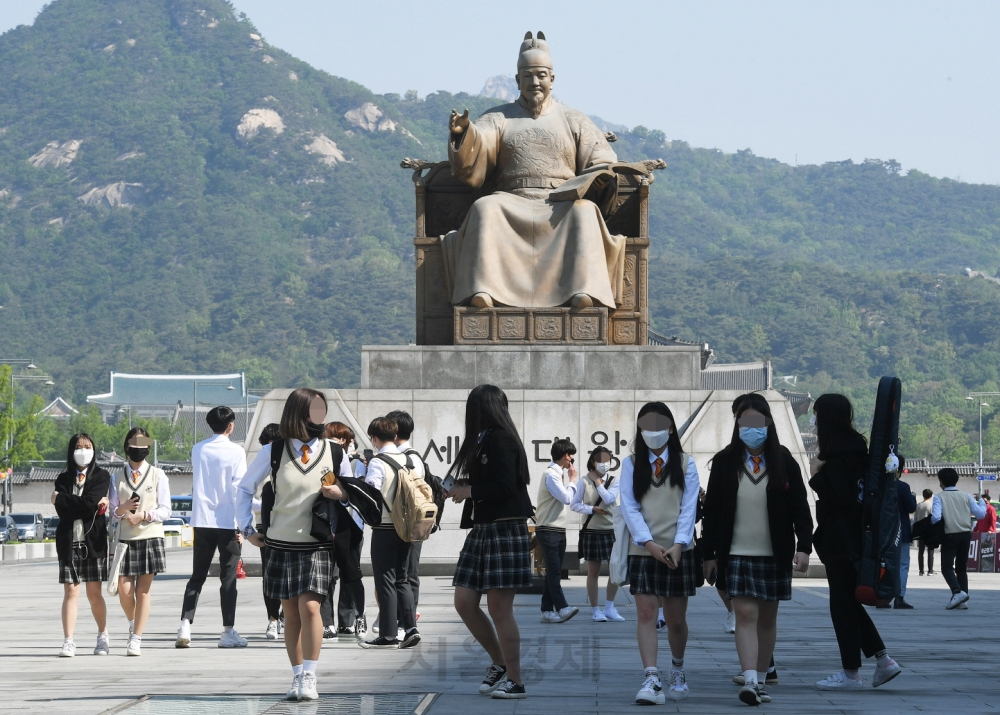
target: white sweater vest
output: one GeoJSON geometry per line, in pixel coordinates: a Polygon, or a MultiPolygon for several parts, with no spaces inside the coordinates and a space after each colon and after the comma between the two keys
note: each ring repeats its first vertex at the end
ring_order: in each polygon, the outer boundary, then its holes
{"type": "MultiPolygon", "coordinates": [[[[133,485],[131,477],[131,466],[127,464],[124,469],[117,472],[116,482],[119,504],[122,505],[132,498],[133,493],[138,493],[140,500],[136,510],[141,511],[154,511],[158,506],[158,487],[160,478],[163,474],[162,470],[144,462],[140,467],[141,474],[137,483],[133,485]]],[[[119,524],[119,538],[123,541],[133,541],[154,538],[164,537],[162,522],[143,522],[136,526],[131,526],[126,519],[122,519],[119,524]]]]}

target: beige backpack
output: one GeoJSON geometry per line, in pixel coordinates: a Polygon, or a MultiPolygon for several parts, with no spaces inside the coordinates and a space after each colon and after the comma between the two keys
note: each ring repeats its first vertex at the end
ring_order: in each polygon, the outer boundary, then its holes
{"type": "Polygon", "coordinates": [[[376,458],[383,459],[396,473],[396,492],[392,504],[388,505],[391,519],[398,536],[405,542],[422,542],[428,539],[436,523],[439,506],[434,502],[432,489],[415,470],[411,459],[407,454],[405,467],[399,464],[385,454],[378,454],[376,458]]]}

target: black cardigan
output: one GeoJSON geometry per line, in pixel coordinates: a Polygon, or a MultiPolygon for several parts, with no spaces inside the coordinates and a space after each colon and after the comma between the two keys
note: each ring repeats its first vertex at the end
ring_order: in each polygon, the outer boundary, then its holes
{"type": "Polygon", "coordinates": [[[519,462],[519,448],[516,440],[504,430],[494,429],[488,432],[479,448],[469,476],[471,488],[471,498],[465,501],[460,528],[470,528],[475,524],[490,523],[501,519],[520,518],[527,519],[533,515],[534,509],[525,483],[518,480],[519,462]]]}
{"type": "Polygon", "coordinates": [[[816,511],[818,524],[814,539],[818,555],[823,562],[855,560],[861,550],[862,528],[862,503],[860,499],[868,463],[868,450],[863,438],[857,437],[853,442],[830,450],[830,454],[825,456],[824,465],[810,480],[810,485],[817,495],[816,511]]]}
{"type": "MultiPolygon", "coordinates": [[[[774,557],[779,567],[791,573],[795,552],[811,553],[813,524],[801,471],[797,462],[786,448],[782,447],[780,455],[784,460],[787,483],[784,488],[768,487],[767,492],[767,514],[774,557]]],[[[724,572],[732,541],[736,510],[739,473],[745,460],[745,451],[740,450],[735,457],[720,451],[713,459],[704,504],[704,515],[701,545],[703,559],[718,559],[720,574],[724,572]]]]}
{"type": "Polygon", "coordinates": [[[57,493],[55,508],[60,520],[56,530],[56,547],[58,558],[67,563],[72,557],[72,538],[73,522],[78,519],[83,521],[85,537],[89,558],[107,557],[108,547],[107,517],[97,515],[98,504],[102,498],[109,496],[111,476],[105,469],[95,466],[88,476],[81,496],[73,495],[73,486],[76,480],[77,470],[61,472],[56,478],[54,489],[57,493]]]}

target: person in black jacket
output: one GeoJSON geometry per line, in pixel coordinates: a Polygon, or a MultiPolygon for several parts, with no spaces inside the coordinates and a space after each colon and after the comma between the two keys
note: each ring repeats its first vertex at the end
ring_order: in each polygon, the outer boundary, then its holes
{"type": "Polygon", "coordinates": [[[479,691],[499,699],[520,699],[526,697],[520,670],[520,636],[512,604],[517,589],[531,587],[529,539],[526,521],[534,512],[527,489],[530,478],[525,450],[508,411],[508,401],[502,390],[492,385],[480,385],[472,390],[467,400],[465,438],[450,471],[461,478],[447,494],[456,502],[465,501],[460,528],[471,530],[461,551],[454,578],[456,610],[471,633],[493,660],[479,691]],[[482,593],[487,595],[489,618],[480,607],[482,593]]]}
{"type": "Polygon", "coordinates": [[[109,503],[110,473],[96,465],[94,443],[88,435],[80,433],[71,437],[68,444],[66,470],[57,476],[51,500],[60,519],[56,532],[56,546],[59,564],[59,582],[64,585],[64,596],[62,608],[62,621],[65,639],[60,657],[73,657],[76,649],[73,637],[78,610],[80,583],[85,581],[87,595],[98,629],[97,645],[94,650],[94,655],[108,655],[110,648],[106,625],[107,611],[100,584],[108,580],[108,540],[106,512],[109,503]]]}
{"type": "Polygon", "coordinates": [[[706,581],[723,583],[733,603],[736,616],[736,646],[743,671],[744,683],[739,695],[742,702],[753,705],[771,701],[764,684],[777,635],[777,614],[780,601],[791,599],[791,570],[805,572],[808,567],[813,525],[805,487],[799,466],[789,451],[779,443],[770,408],[763,395],[752,393],[744,396],[737,409],[731,444],[713,457],[705,499],[702,542],[706,581]]]}
{"type": "Polygon", "coordinates": [[[826,567],[831,617],[841,654],[843,670],[815,683],[820,690],[860,690],[863,686],[860,652],[877,660],[872,686],[878,687],[900,674],[900,666],[888,656],[881,636],[862,604],[855,597],[858,575],[856,563],[862,546],[862,504],[864,479],[868,466],[868,448],[865,439],[853,426],[853,408],[847,397],[837,394],[824,394],[814,402],[814,414],[819,453],[812,460],[810,485],[817,495],[816,513],[818,525],[813,540],[818,556],[826,567]]]}

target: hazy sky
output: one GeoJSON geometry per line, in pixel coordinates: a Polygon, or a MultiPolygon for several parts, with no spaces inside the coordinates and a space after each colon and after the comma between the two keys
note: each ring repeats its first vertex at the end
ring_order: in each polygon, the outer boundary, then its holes
{"type": "MultiPolygon", "coordinates": [[[[749,148],[759,155],[799,164],[866,158],[893,159],[931,174],[976,182],[1000,183],[1000,78],[1000,3],[985,1],[937,2],[910,0],[905,2],[707,1],[508,0],[502,3],[438,1],[235,0],[236,7],[250,16],[267,41],[331,73],[357,81],[380,93],[417,89],[421,95],[438,90],[478,92],[488,76],[515,71],[516,51],[526,30],[546,32],[554,56],[557,95],[565,103],[616,123],[662,129],[669,138],[728,151],[749,148]]],[[[44,3],[40,0],[0,0],[0,31],[31,20],[44,3]]]]}

